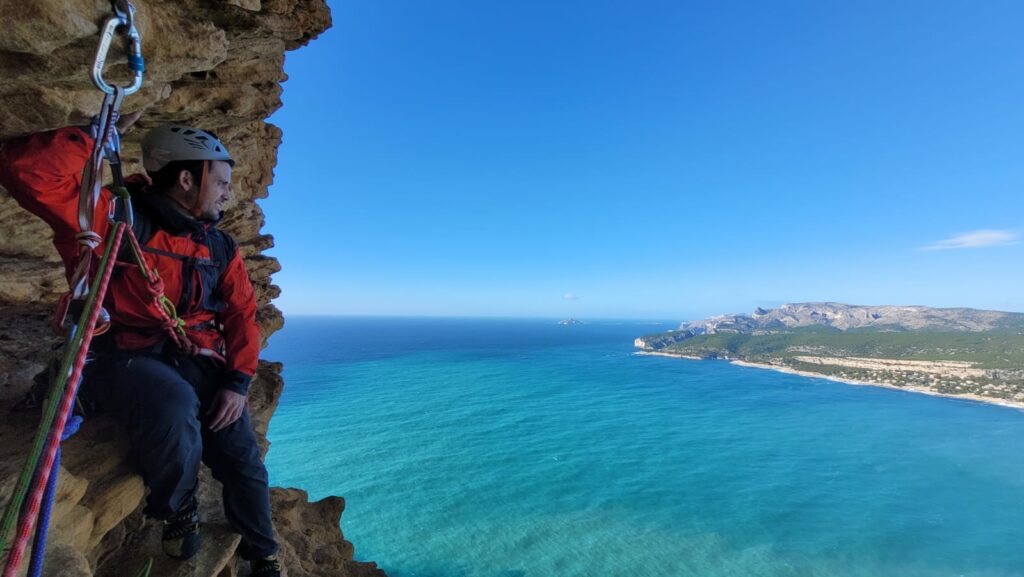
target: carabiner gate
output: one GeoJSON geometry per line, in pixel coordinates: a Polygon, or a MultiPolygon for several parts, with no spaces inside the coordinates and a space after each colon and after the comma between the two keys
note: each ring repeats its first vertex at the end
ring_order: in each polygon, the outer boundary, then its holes
{"type": "Polygon", "coordinates": [[[133,94],[141,88],[143,78],[144,64],[141,48],[141,39],[134,24],[134,7],[131,3],[127,3],[127,13],[115,5],[114,14],[105,21],[102,29],[100,42],[96,52],[91,74],[94,84],[102,91],[108,94],[113,94],[114,90],[103,78],[103,71],[110,46],[118,28],[126,28],[125,34],[129,42],[129,48],[128,63],[133,72],[133,84],[123,87],[125,95],[133,94]]]}

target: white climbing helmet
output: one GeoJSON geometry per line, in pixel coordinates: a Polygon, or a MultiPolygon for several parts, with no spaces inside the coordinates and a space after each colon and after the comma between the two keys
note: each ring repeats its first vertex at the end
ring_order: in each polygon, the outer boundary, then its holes
{"type": "Polygon", "coordinates": [[[176,125],[157,127],[149,131],[142,140],[143,164],[147,172],[159,171],[172,161],[214,160],[228,162],[233,166],[234,162],[226,148],[213,134],[200,129],[176,125]]]}

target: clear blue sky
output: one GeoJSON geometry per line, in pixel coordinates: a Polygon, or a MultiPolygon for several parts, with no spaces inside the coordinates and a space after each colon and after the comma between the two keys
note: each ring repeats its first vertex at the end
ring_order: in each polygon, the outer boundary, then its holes
{"type": "Polygon", "coordinates": [[[335,26],[312,44],[287,56],[284,107],[272,118],[285,132],[270,198],[262,202],[284,269],[274,279],[285,290],[277,305],[291,313],[689,319],[787,302],[826,300],[863,304],[914,304],[1024,310],[1024,115],[1024,3],[1017,1],[599,1],[358,0],[332,3],[335,26]]]}

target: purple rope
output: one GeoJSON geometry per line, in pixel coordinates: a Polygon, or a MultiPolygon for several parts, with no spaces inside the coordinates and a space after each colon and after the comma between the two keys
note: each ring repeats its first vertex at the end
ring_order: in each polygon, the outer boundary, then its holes
{"type": "MultiPolygon", "coordinates": [[[[51,470],[43,498],[43,503],[36,528],[35,535],[28,573],[28,577],[40,577],[42,572],[47,536],[58,477],[60,458],[60,448],[58,447],[54,463],[51,470]]],[[[75,415],[68,420],[60,441],[65,441],[78,431],[83,417],[75,415]]]]}

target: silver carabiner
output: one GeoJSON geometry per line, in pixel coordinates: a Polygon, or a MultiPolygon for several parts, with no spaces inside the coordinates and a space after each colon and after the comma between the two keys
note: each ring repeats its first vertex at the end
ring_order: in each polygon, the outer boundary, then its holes
{"type": "Polygon", "coordinates": [[[127,13],[119,7],[115,7],[115,14],[106,20],[102,29],[100,43],[97,49],[91,74],[94,83],[101,91],[112,95],[115,89],[103,80],[103,71],[110,46],[118,28],[123,27],[127,29],[125,34],[129,42],[129,48],[128,63],[133,72],[133,84],[123,87],[125,96],[138,92],[142,85],[144,66],[141,48],[141,39],[134,24],[134,5],[127,3],[127,13]]]}

